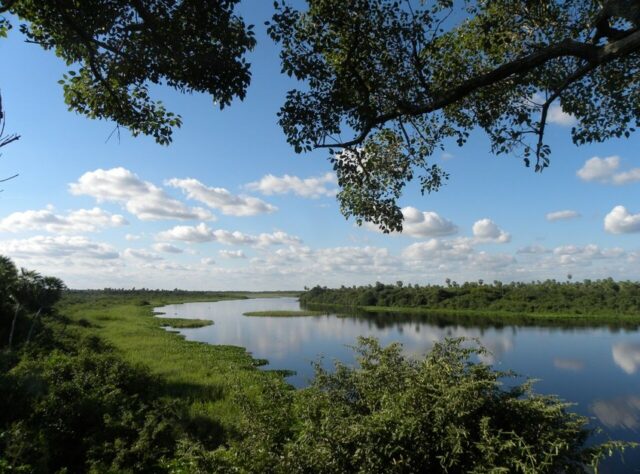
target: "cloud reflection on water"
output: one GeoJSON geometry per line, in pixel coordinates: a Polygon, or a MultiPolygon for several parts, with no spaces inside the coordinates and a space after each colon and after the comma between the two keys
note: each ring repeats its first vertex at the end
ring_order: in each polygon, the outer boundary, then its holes
{"type": "Polygon", "coordinates": [[[632,430],[636,430],[640,424],[640,397],[634,396],[628,396],[605,400],[596,400],[590,407],[590,409],[602,424],[609,428],[623,428],[632,430]]]}
{"type": "Polygon", "coordinates": [[[622,342],[612,345],[612,354],[614,362],[625,372],[628,374],[634,374],[640,366],[640,343],[632,342],[622,342]]]}

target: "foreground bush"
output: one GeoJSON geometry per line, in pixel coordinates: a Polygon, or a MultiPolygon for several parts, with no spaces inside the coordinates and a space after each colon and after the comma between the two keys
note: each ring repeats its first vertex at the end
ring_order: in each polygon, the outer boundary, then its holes
{"type": "Polygon", "coordinates": [[[83,348],[76,354],[56,352],[44,357],[24,356],[19,363],[8,371],[0,374],[0,396],[3,406],[0,418],[0,461],[0,472],[58,472],[65,469],[69,472],[157,472],[160,458],[173,453],[178,426],[172,404],[163,402],[155,397],[153,388],[157,381],[141,370],[130,366],[109,353],[94,352],[83,348]]]}
{"type": "Polygon", "coordinates": [[[584,473],[586,465],[597,466],[598,460],[612,448],[624,448],[618,443],[586,448],[585,444],[590,434],[586,418],[567,411],[568,405],[555,397],[533,394],[529,382],[509,389],[500,382],[510,374],[493,371],[489,366],[471,361],[482,349],[465,348],[462,340],[453,340],[437,345],[425,359],[416,361],[403,355],[400,344],[393,344],[383,349],[376,340],[361,338],[358,347],[360,367],[356,369],[337,363],[334,371],[329,372],[318,366],[312,386],[297,393],[275,383],[259,404],[247,404],[244,439],[230,449],[220,450],[208,459],[209,465],[202,470],[263,472],[336,473],[424,472],[473,473],[584,473]]]}

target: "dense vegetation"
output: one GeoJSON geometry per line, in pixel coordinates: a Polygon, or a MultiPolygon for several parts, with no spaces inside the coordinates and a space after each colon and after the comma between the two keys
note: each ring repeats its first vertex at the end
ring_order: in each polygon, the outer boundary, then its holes
{"type": "Polygon", "coordinates": [[[509,312],[523,314],[539,314],[618,316],[623,315],[640,316],[640,282],[616,281],[609,279],[602,280],[585,280],[581,282],[561,282],[554,280],[539,281],[528,283],[515,282],[509,283],[502,283],[498,281],[488,284],[482,281],[459,284],[447,280],[446,286],[436,285],[403,285],[401,281],[394,285],[387,285],[380,283],[373,285],[332,289],[317,286],[302,294],[299,300],[305,304],[315,304],[388,308],[421,308],[433,310],[440,310],[498,312],[509,312]]]}
{"type": "Polygon", "coordinates": [[[312,386],[296,392],[279,373],[257,370],[258,362],[240,348],[191,343],[160,326],[174,321],[153,316],[153,306],[192,299],[216,300],[241,294],[190,295],[147,291],[69,292],[54,306],[62,291],[51,291],[42,299],[45,278],[25,270],[18,271],[9,259],[1,259],[0,286],[0,400],[0,473],[99,472],[209,473],[254,472],[376,473],[381,472],[583,472],[583,465],[596,463],[609,448],[624,447],[616,443],[588,447],[588,420],[568,411],[567,405],[554,397],[534,395],[528,383],[510,388],[502,383],[507,375],[475,361],[478,350],[457,339],[440,343],[424,360],[405,359],[398,344],[383,348],[374,339],[359,340],[359,368],[338,365],[330,373],[318,366],[312,386]],[[11,347],[7,342],[16,313],[17,322],[11,347]]]}

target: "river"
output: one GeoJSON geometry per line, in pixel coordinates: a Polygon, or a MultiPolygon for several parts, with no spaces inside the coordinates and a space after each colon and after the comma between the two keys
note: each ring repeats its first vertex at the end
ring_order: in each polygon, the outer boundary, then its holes
{"type": "MultiPolygon", "coordinates": [[[[596,439],[617,439],[638,441],[640,424],[640,333],[637,328],[595,327],[559,327],[461,324],[452,319],[446,320],[410,315],[374,314],[343,315],[329,314],[318,316],[292,317],[247,317],[242,314],[251,311],[284,310],[299,310],[300,306],[296,298],[258,298],[252,299],[170,305],[155,309],[169,317],[206,319],[215,321],[213,325],[194,329],[179,329],[180,333],[189,340],[244,347],[256,358],[267,359],[269,363],[264,368],[296,371],[287,380],[297,387],[304,387],[313,375],[312,362],[322,356],[326,367],[335,359],[348,363],[353,363],[353,353],[348,346],[354,344],[358,336],[374,336],[384,344],[401,342],[406,353],[418,357],[426,353],[434,343],[449,337],[475,338],[492,353],[481,360],[500,370],[513,370],[522,376],[537,379],[535,390],[542,393],[553,393],[576,404],[574,410],[591,418],[594,425],[603,430],[596,439]]],[[[625,452],[624,459],[606,463],[602,472],[621,473],[640,472],[640,449],[625,452]]]]}

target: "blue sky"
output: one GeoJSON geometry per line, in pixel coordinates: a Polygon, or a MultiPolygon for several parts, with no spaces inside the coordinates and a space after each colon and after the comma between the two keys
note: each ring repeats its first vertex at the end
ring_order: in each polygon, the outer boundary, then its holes
{"type": "Polygon", "coordinates": [[[297,156],[287,144],[275,117],[287,90],[296,82],[279,74],[278,50],[265,35],[263,21],[271,15],[270,2],[245,2],[241,13],[258,29],[258,46],[250,56],[253,78],[246,99],[220,112],[205,95],[184,96],[164,87],[153,92],[185,120],[170,147],[161,147],[148,137],[131,138],[126,130],[108,140],[115,124],[91,120],[67,111],[58,81],[66,66],[52,54],[24,42],[16,30],[0,46],[4,66],[0,86],[7,115],[7,131],[21,133],[20,141],[4,148],[0,163],[0,176],[21,173],[19,178],[4,184],[0,200],[0,252],[14,258],[19,265],[62,277],[72,288],[133,287],[208,289],[296,289],[317,284],[332,286],[383,282],[440,283],[447,277],[459,281],[479,279],[524,280],[543,278],[620,278],[639,279],[640,255],[640,163],[638,159],[638,137],[575,148],[569,137],[571,119],[556,108],[548,137],[553,150],[551,167],[542,174],[532,173],[517,157],[491,156],[487,139],[480,133],[473,134],[465,148],[452,147],[431,158],[452,175],[449,183],[437,194],[421,196],[416,186],[410,185],[401,201],[408,219],[404,235],[385,235],[343,219],[334,197],[335,181],[324,151],[297,156]]]}

